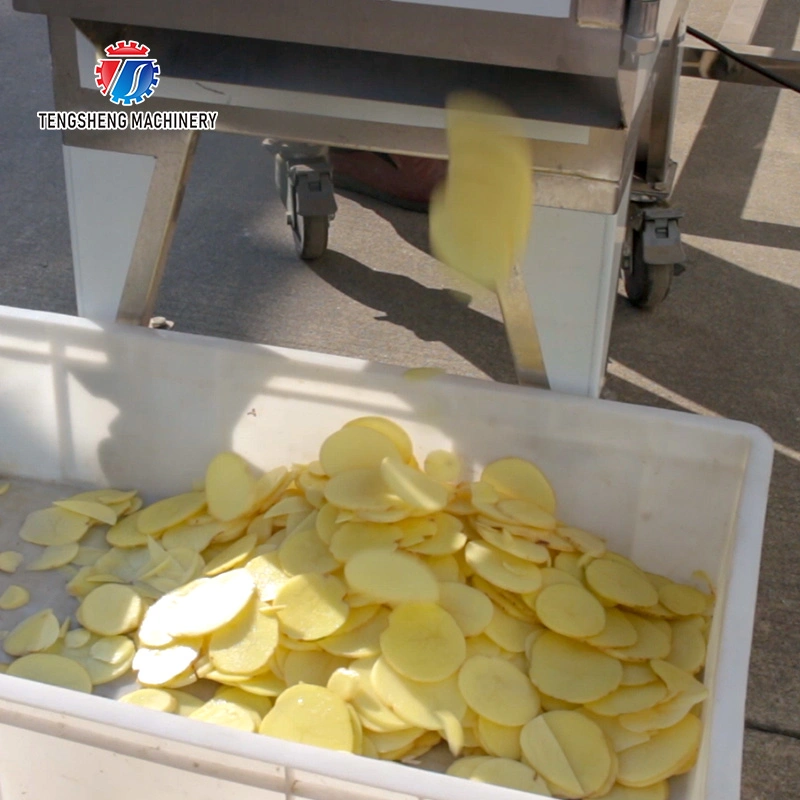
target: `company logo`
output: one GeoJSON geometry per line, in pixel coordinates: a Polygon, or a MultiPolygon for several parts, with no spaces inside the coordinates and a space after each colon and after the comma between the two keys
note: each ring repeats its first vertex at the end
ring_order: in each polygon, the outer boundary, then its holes
{"type": "Polygon", "coordinates": [[[134,104],[139,104],[152,95],[159,82],[160,68],[155,58],[148,58],[150,48],[135,41],[119,41],[105,48],[106,58],[99,58],[95,70],[96,84],[103,95],[116,105],[130,106],[134,104]]]}

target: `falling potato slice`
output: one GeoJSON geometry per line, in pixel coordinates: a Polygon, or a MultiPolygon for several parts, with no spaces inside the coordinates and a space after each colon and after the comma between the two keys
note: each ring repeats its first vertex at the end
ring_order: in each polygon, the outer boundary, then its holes
{"type": "Polygon", "coordinates": [[[39,557],[32,562],[27,567],[28,571],[43,571],[58,568],[72,562],[77,555],[79,550],[79,546],[76,542],[63,545],[55,545],[46,547],[39,557]]]}
{"type": "Polygon", "coordinates": [[[54,507],[35,511],[28,515],[18,536],[24,541],[34,544],[45,546],[66,544],[79,541],[85,534],[93,522],[86,517],[57,507],[54,507]]]}
{"type": "Polygon", "coordinates": [[[493,605],[486,595],[473,587],[457,582],[448,581],[439,583],[439,602],[442,608],[451,615],[458,625],[465,637],[475,636],[483,632],[490,623],[495,612],[493,605]]]}
{"type": "Polygon", "coordinates": [[[215,668],[229,674],[250,676],[262,672],[272,657],[278,644],[279,634],[279,627],[277,619],[259,612],[252,601],[231,623],[216,631],[211,635],[208,645],[208,655],[215,668]]]}
{"type": "Polygon", "coordinates": [[[138,514],[137,525],[139,532],[148,536],[158,535],[167,529],[184,522],[204,509],[206,505],[206,496],[204,492],[190,492],[161,500],[145,508],[138,514]]]}
{"type": "Polygon", "coordinates": [[[588,587],[599,596],[611,602],[634,607],[643,607],[655,605],[659,599],[658,591],[641,571],[622,562],[611,559],[607,556],[595,560],[586,567],[585,576],[588,587]]]}
{"type": "Polygon", "coordinates": [[[26,605],[30,600],[30,594],[26,588],[16,585],[11,585],[6,588],[0,596],[0,610],[16,610],[26,605]]]}
{"type": "Polygon", "coordinates": [[[53,505],[71,512],[85,516],[95,521],[109,525],[114,525],[117,521],[117,513],[111,508],[103,503],[83,500],[78,500],[72,499],[54,501],[53,505]]]}
{"type": "Polygon", "coordinates": [[[394,669],[407,678],[422,682],[435,682],[443,680],[456,672],[466,658],[466,648],[464,636],[453,617],[435,603],[425,602],[410,602],[398,606],[390,615],[388,627],[380,636],[380,643],[383,656],[394,669]]]}
{"type": "Polygon", "coordinates": [[[3,641],[3,648],[10,656],[20,656],[45,650],[55,643],[59,637],[60,631],[60,626],[56,617],[51,609],[45,609],[28,617],[11,630],[3,641]]]}
{"type": "Polygon", "coordinates": [[[179,704],[175,696],[168,691],[155,688],[142,688],[119,697],[119,701],[125,703],[163,712],[170,713],[177,711],[179,704]]]}
{"type": "Polygon", "coordinates": [[[482,471],[481,480],[495,488],[499,493],[508,497],[528,500],[536,504],[551,515],[555,513],[556,503],[554,492],[541,470],[533,464],[520,458],[513,457],[500,459],[491,463],[482,471]]]}
{"type": "Polygon", "coordinates": [[[406,504],[413,509],[431,513],[443,510],[448,503],[449,495],[447,488],[420,471],[403,462],[397,457],[386,456],[380,464],[380,473],[387,487],[406,504]]]}
{"type": "Polygon", "coordinates": [[[521,594],[536,591],[541,585],[541,571],[536,565],[502,552],[482,542],[472,541],[467,544],[464,550],[466,561],[473,570],[488,582],[501,589],[521,594]]]}
{"type": "Polygon", "coordinates": [[[465,661],[459,672],[458,681],[459,689],[470,708],[481,716],[497,724],[511,727],[524,725],[540,711],[540,702],[538,694],[524,673],[502,658],[494,658],[477,655],[465,661]]]}
{"type": "Polygon", "coordinates": [[[666,779],[691,763],[699,749],[702,725],[699,719],[693,714],[689,714],[672,727],[657,733],[647,742],[629,749],[619,754],[619,770],[617,780],[620,784],[634,788],[648,786],[666,779]]]}
{"type": "Polygon", "coordinates": [[[344,584],[335,577],[309,573],[291,578],[277,592],[275,602],[279,609],[277,613],[283,630],[291,637],[303,641],[312,641],[331,635],[343,625],[348,615],[349,607],[343,599],[346,591],[344,584]]]}
{"type": "Polygon", "coordinates": [[[429,567],[419,559],[409,554],[382,549],[357,552],[346,564],[344,571],[345,579],[352,590],[372,598],[377,602],[400,603],[407,601],[435,602],[439,597],[439,585],[429,567]]]}
{"type": "Polygon", "coordinates": [[[540,635],[531,647],[530,670],[531,681],[542,692],[553,697],[573,703],[587,703],[604,697],[619,686],[622,675],[622,663],[584,643],[550,632],[540,635]]]}
{"type": "Polygon", "coordinates": [[[32,653],[21,657],[8,666],[7,673],[8,675],[90,694],[92,690],[92,682],[86,670],[78,663],[60,655],[40,653],[32,653]]]}
{"type": "Polygon", "coordinates": [[[346,703],[337,695],[326,688],[312,685],[302,684],[289,688],[280,695],[271,711],[265,717],[258,730],[261,734],[340,751],[352,752],[354,745],[353,727],[346,703]]]}
{"type": "Polygon", "coordinates": [[[606,626],[606,611],[591,593],[582,587],[560,582],[545,588],[536,597],[535,610],[541,623],[557,633],[574,638],[583,639],[600,634],[606,626]]]}
{"type": "Polygon", "coordinates": [[[76,612],[77,619],[88,630],[106,636],[111,636],[126,633],[137,628],[142,620],[145,608],[142,598],[133,587],[119,584],[106,584],[96,588],[86,596],[76,612]]]}
{"type": "Polygon", "coordinates": [[[23,561],[23,557],[21,553],[14,551],[4,551],[0,553],[0,571],[11,574],[15,573],[23,561]]]}

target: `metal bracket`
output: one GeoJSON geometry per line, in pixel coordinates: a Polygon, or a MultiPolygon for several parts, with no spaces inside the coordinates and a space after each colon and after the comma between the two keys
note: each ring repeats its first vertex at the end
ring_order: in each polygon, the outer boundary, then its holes
{"type": "Polygon", "coordinates": [[[654,207],[641,209],[640,213],[636,215],[633,224],[634,229],[642,231],[643,260],[647,264],[679,264],[686,258],[681,240],[678,220],[685,215],[682,211],[671,208],[662,208],[654,207]]]}
{"type": "Polygon", "coordinates": [[[325,216],[332,220],[337,210],[332,178],[332,170],[326,162],[321,160],[321,163],[297,163],[288,165],[288,176],[289,190],[288,195],[289,213],[301,216],[325,216]]]}

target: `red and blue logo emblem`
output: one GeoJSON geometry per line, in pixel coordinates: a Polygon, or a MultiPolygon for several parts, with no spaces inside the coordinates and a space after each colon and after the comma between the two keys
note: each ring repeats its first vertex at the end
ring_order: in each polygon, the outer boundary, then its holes
{"type": "Polygon", "coordinates": [[[105,48],[106,57],[99,59],[95,69],[96,83],[102,94],[114,104],[128,106],[141,103],[152,95],[159,82],[160,68],[155,58],[148,58],[150,48],[135,41],[119,41],[105,48]]]}

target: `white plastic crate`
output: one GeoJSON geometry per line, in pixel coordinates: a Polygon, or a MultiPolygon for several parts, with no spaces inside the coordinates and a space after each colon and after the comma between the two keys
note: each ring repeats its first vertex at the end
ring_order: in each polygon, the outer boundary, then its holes
{"type": "MultiPolygon", "coordinates": [[[[401,370],[349,359],[166,332],[97,325],[85,320],[0,307],[0,474],[13,480],[13,490],[0,499],[0,550],[18,546],[17,531],[25,514],[64,494],[64,485],[139,488],[148,500],[187,490],[216,452],[232,448],[262,468],[314,459],[324,438],[354,416],[381,413],[406,427],[420,455],[434,448],[455,448],[475,471],[491,459],[514,454],[531,459],[541,466],[556,488],[561,518],[605,536],[613,547],[645,567],[685,581],[699,568],[711,575],[719,593],[705,674],[712,694],[705,707],[703,743],[696,769],[674,783],[673,800],[729,800],[739,795],[745,695],[762,537],[772,458],[772,443],[761,430],[745,424],[450,377],[411,381],[401,370]]],[[[389,800],[412,797],[434,800],[512,800],[522,793],[451,778],[429,771],[269,739],[0,675],[0,799],[8,800],[83,800],[87,797],[146,800],[266,800],[270,797],[389,800]]],[[[57,573],[43,573],[26,614],[50,603],[64,581],[57,573]]],[[[14,623],[7,612],[0,612],[0,629],[14,623]]]]}

